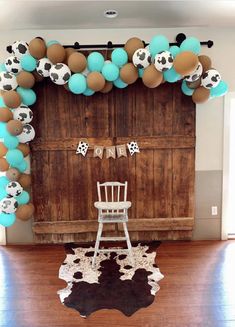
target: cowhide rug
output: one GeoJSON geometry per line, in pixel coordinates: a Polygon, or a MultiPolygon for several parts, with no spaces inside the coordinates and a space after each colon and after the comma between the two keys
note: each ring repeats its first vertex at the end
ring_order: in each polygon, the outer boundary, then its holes
{"type": "Polygon", "coordinates": [[[82,317],[87,317],[93,312],[102,309],[116,309],[128,316],[130,316],[139,309],[149,306],[154,300],[154,296],[160,288],[158,282],[164,277],[155,263],[156,251],[161,242],[153,242],[149,244],[139,244],[133,247],[133,254],[135,262],[135,267],[131,266],[128,255],[121,252],[99,253],[96,260],[96,268],[92,269],[91,263],[94,252],[94,247],[79,247],[74,244],[67,244],[65,248],[67,255],[59,271],[59,278],[67,281],[67,287],[58,291],[61,302],[68,307],[76,309],[82,317]]]}

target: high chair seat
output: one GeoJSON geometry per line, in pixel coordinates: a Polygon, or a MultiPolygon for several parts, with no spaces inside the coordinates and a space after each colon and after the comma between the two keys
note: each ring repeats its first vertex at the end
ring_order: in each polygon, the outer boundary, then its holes
{"type": "Polygon", "coordinates": [[[111,202],[108,202],[98,201],[94,203],[95,208],[102,210],[120,210],[129,209],[131,206],[131,202],[129,201],[111,202]]]}

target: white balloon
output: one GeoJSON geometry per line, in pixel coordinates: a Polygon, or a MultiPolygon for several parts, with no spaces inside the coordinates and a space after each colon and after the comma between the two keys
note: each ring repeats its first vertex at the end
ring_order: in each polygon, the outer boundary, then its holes
{"type": "Polygon", "coordinates": [[[145,48],[140,48],[135,51],[132,58],[133,63],[135,66],[135,67],[139,68],[139,69],[148,67],[151,63],[152,59],[151,58],[150,52],[145,48]]]}
{"type": "Polygon", "coordinates": [[[13,197],[7,197],[3,198],[0,202],[0,211],[3,213],[9,214],[13,213],[17,210],[18,206],[18,204],[17,200],[13,197]]]}
{"type": "Polygon", "coordinates": [[[172,54],[168,51],[163,51],[157,54],[156,55],[154,59],[154,63],[155,67],[158,71],[163,72],[168,70],[172,68],[174,59],[172,54]]]}
{"type": "Polygon", "coordinates": [[[19,107],[13,110],[13,116],[14,120],[18,120],[21,121],[22,124],[27,124],[31,122],[33,118],[33,113],[31,109],[25,105],[20,105],[19,107]]]}
{"type": "Polygon", "coordinates": [[[205,72],[202,76],[201,83],[201,85],[208,89],[214,88],[215,87],[219,84],[221,80],[221,76],[219,72],[217,70],[213,69],[209,69],[209,70],[205,72]]]}
{"type": "Polygon", "coordinates": [[[26,124],[23,126],[23,130],[21,134],[17,136],[18,139],[20,143],[27,143],[33,140],[35,136],[35,131],[32,125],[28,124],[26,124]]]}
{"type": "Polygon", "coordinates": [[[38,60],[36,69],[39,75],[43,77],[49,77],[50,73],[50,70],[53,65],[51,61],[47,58],[43,58],[39,60],[38,60]]]}
{"type": "Polygon", "coordinates": [[[187,82],[193,82],[199,79],[202,74],[203,70],[202,63],[201,65],[200,61],[195,71],[189,75],[184,78],[187,82]]]}
{"type": "Polygon", "coordinates": [[[0,90],[6,91],[15,90],[17,88],[18,84],[16,78],[16,77],[13,73],[5,72],[0,72],[0,90]]]}
{"type": "Polygon", "coordinates": [[[22,187],[19,183],[15,181],[12,181],[8,183],[6,187],[6,191],[8,195],[13,197],[18,196],[23,192],[23,188],[22,187]]]}
{"type": "Polygon", "coordinates": [[[13,56],[8,57],[5,61],[5,66],[8,72],[15,74],[18,74],[21,70],[22,72],[22,68],[20,62],[20,61],[17,57],[13,56]]]}
{"type": "Polygon", "coordinates": [[[60,63],[56,63],[58,64],[53,65],[50,70],[50,77],[52,81],[56,84],[61,85],[63,85],[67,83],[71,75],[71,72],[69,68],[66,64],[60,63]]]}
{"type": "Polygon", "coordinates": [[[18,58],[21,58],[23,55],[28,54],[29,54],[29,47],[27,43],[28,42],[22,41],[15,41],[12,45],[12,50],[13,54],[18,58]]]}

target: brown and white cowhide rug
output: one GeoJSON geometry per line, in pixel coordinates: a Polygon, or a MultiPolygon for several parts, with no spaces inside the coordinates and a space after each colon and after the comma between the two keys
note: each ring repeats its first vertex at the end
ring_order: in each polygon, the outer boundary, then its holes
{"type": "Polygon", "coordinates": [[[82,317],[86,317],[95,311],[102,309],[116,309],[128,316],[130,316],[139,309],[149,306],[154,300],[155,294],[160,289],[158,282],[164,277],[155,263],[156,249],[160,244],[160,242],[153,242],[149,244],[139,244],[132,247],[135,264],[134,268],[131,264],[127,254],[119,252],[103,253],[99,253],[96,260],[96,268],[92,269],[91,263],[94,252],[94,247],[79,247],[74,244],[67,244],[65,248],[67,253],[66,258],[60,268],[59,273],[59,278],[67,281],[67,287],[58,291],[61,302],[68,307],[76,309],[82,317]]]}

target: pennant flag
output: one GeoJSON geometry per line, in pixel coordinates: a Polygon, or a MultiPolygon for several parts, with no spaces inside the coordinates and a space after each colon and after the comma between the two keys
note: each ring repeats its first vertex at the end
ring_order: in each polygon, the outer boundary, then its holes
{"type": "Polygon", "coordinates": [[[106,156],[107,160],[109,158],[114,158],[115,160],[116,156],[116,150],[115,146],[108,146],[110,147],[106,147],[106,156]]]}
{"type": "Polygon", "coordinates": [[[93,156],[95,157],[99,157],[101,160],[103,157],[104,146],[96,146],[95,144],[94,148],[94,152],[93,156]]]}
{"type": "Polygon", "coordinates": [[[126,145],[124,144],[122,145],[118,145],[116,146],[117,154],[118,158],[123,157],[121,156],[127,157],[126,145]]]}
{"type": "Polygon", "coordinates": [[[80,141],[77,148],[76,153],[77,154],[82,154],[85,158],[89,145],[89,144],[84,141],[80,141]]]}
{"type": "Polygon", "coordinates": [[[138,153],[140,152],[137,142],[133,141],[127,144],[131,157],[134,153],[138,153]]]}

